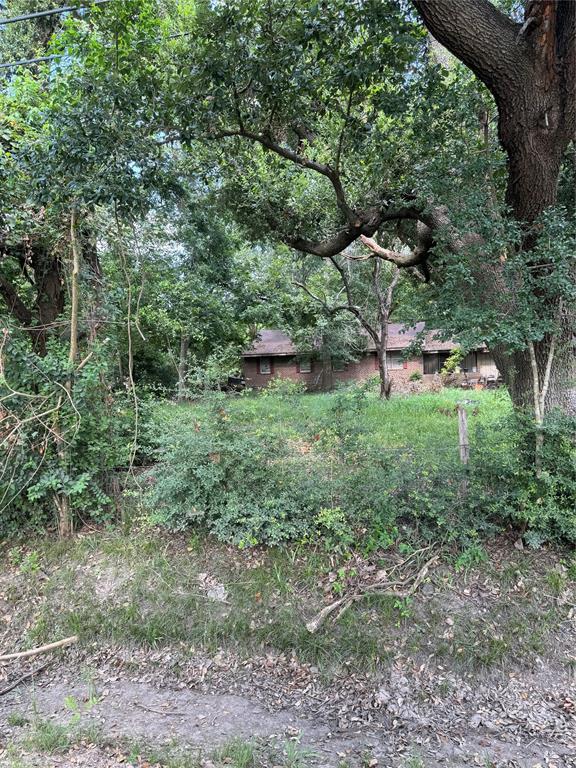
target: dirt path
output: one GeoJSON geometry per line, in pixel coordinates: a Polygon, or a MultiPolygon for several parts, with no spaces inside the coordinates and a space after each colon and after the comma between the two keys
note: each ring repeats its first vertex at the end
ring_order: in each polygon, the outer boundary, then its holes
{"type": "MultiPolygon", "coordinates": [[[[238,686],[244,692],[232,694],[209,690],[209,683],[202,692],[181,684],[162,683],[160,673],[147,682],[136,682],[122,674],[111,681],[109,671],[103,669],[88,682],[78,679],[70,667],[63,675],[19,688],[0,699],[0,733],[4,740],[17,737],[18,727],[9,725],[15,713],[64,725],[80,717],[82,726],[96,725],[106,743],[120,743],[127,740],[156,745],[175,744],[205,753],[233,739],[256,739],[279,744],[296,738],[302,748],[315,753],[306,764],[334,768],[343,764],[360,768],[376,760],[379,768],[414,765],[434,768],[473,765],[516,768],[573,768],[576,764],[576,723],[567,690],[562,692],[564,707],[552,698],[556,680],[536,675],[524,680],[512,678],[500,695],[488,678],[474,689],[462,679],[462,686],[445,699],[424,705],[426,677],[421,692],[413,688],[413,680],[397,672],[374,692],[381,700],[372,718],[353,717],[344,725],[326,711],[311,717],[311,699],[301,695],[300,705],[275,710],[269,695],[275,683],[273,675],[265,682],[261,676],[239,675],[238,686]],[[257,695],[267,687],[262,684],[267,681],[269,694],[257,695]],[[253,695],[247,693],[252,679],[253,695]]],[[[83,765],[87,768],[106,768],[119,765],[116,755],[87,745],[75,748],[66,758],[44,756],[41,763],[30,762],[23,765],[61,766],[83,765]]],[[[220,679],[219,689],[235,687],[220,679]]],[[[344,715],[351,705],[341,704],[344,715]]]]}
{"type": "MultiPolygon", "coordinates": [[[[290,743],[310,752],[297,760],[259,761],[268,768],[416,768],[576,768],[576,578],[554,552],[519,552],[508,544],[495,545],[488,562],[464,573],[445,564],[435,569],[403,615],[386,603],[359,605],[312,637],[304,629],[305,623],[332,594],[332,571],[312,560],[312,579],[308,575],[308,561],[208,546],[191,551],[179,541],[95,536],[66,544],[69,556],[35,553],[44,565],[31,574],[7,561],[0,568],[0,648],[16,649],[67,636],[82,626],[81,643],[51,656],[52,665],[31,685],[28,681],[0,698],[0,768],[116,768],[121,765],[147,765],[128,759],[126,743],[140,742],[144,751],[170,743],[205,756],[232,739],[259,740],[277,756],[290,743]],[[91,738],[63,740],[58,753],[25,740],[40,722],[64,731],[97,726],[91,738]]],[[[43,659],[0,666],[0,689],[42,663],[43,659]]],[[[354,572],[346,588],[354,590],[354,579],[370,579],[382,565],[357,558],[343,566],[354,572]]],[[[206,768],[237,765],[207,758],[206,768]]]]}

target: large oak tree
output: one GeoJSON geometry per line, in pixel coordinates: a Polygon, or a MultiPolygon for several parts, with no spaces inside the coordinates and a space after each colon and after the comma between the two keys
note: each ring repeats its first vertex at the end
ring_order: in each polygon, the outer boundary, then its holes
{"type": "Polygon", "coordinates": [[[473,342],[488,341],[516,406],[532,408],[538,421],[555,406],[568,414],[576,413],[576,379],[573,240],[574,216],[569,157],[576,122],[576,4],[568,0],[535,0],[509,15],[489,0],[392,0],[322,3],[296,2],[288,9],[277,3],[237,2],[199,8],[194,39],[177,70],[185,94],[179,105],[184,136],[202,134],[213,143],[228,202],[255,237],[272,236],[313,257],[332,258],[361,238],[372,255],[418,273],[451,299],[445,329],[473,342]],[[456,57],[455,73],[434,65],[425,41],[427,31],[456,57]],[[406,243],[400,251],[391,247],[393,235],[406,243]],[[475,73],[472,79],[458,61],[475,73]],[[557,198],[563,180],[564,198],[557,198]]]}

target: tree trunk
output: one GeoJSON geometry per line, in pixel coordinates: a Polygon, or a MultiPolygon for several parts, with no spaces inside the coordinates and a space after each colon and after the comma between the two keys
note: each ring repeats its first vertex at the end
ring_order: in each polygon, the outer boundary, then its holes
{"type": "Polygon", "coordinates": [[[377,349],[378,366],[380,381],[380,391],[379,396],[383,399],[389,399],[391,395],[392,383],[389,374],[387,360],[387,335],[386,332],[377,349]]]}
{"type": "Polygon", "coordinates": [[[43,248],[32,250],[32,262],[34,271],[37,294],[36,302],[37,324],[31,331],[35,351],[41,356],[46,355],[46,343],[49,336],[55,329],[55,322],[64,310],[65,301],[64,284],[60,259],[56,256],[47,253],[43,248]]]}
{"type": "MultiPolygon", "coordinates": [[[[556,409],[567,415],[576,417],[576,358],[573,336],[563,333],[564,338],[558,339],[553,348],[553,356],[550,369],[549,383],[544,401],[542,416],[545,417],[556,409]]],[[[503,348],[493,349],[495,361],[507,387],[515,408],[534,413],[534,379],[529,350],[510,352],[503,348]]],[[[544,382],[553,340],[547,338],[539,342],[533,344],[540,385],[544,382]]]]}
{"type": "MultiPolygon", "coordinates": [[[[536,0],[526,3],[524,23],[516,23],[486,0],[412,0],[428,29],[446,48],[473,71],[492,93],[498,106],[498,136],[508,159],[506,201],[513,216],[525,230],[523,248],[528,251],[537,243],[538,231],[534,224],[547,208],[556,204],[561,167],[569,144],[576,137],[576,3],[572,0],[536,0]]],[[[576,314],[572,309],[557,338],[538,341],[527,339],[525,351],[511,351],[503,347],[492,351],[516,407],[534,409],[534,368],[539,384],[543,382],[550,361],[549,381],[543,406],[537,420],[557,407],[567,415],[576,415],[576,358],[574,344],[576,333],[576,314]]]]}
{"type": "Polygon", "coordinates": [[[327,392],[331,390],[333,386],[332,365],[332,358],[325,338],[323,336],[322,341],[322,363],[321,386],[321,391],[327,392]]]}
{"type": "Polygon", "coordinates": [[[186,395],[186,379],[188,368],[188,364],[187,360],[188,356],[190,341],[190,336],[186,331],[182,330],[180,340],[180,348],[178,370],[177,401],[182,403],[185,399],[186,395]]]}

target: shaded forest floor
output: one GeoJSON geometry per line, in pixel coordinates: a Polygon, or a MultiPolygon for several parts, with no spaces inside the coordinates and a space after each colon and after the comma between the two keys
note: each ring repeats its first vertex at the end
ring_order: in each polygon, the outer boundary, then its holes
{"type": "Polygon", "coordinates": [[[400,554],[342,557],[306,548],[241,551],[199,538],[167,537],[154,533],[87,532],[68,543],[41,541],[23,546],[4,544],[0,564],[0,652],[20,650],[78,633],[79,644],[54,654],[0,665],[0,690],[49,661],[49,666],[0,697],[0,766],[14,768],[37,766],[162,766],[166,768],[306,768],[310,766],[424,768],[443,766],[576,766],[576,568],[569,552],[519,550],[503,538],[487,548],[488,558],[463,558],[445,550],[412,599],[375,595],[358,601],[336,620],[330,619],[313,635],[304,626],[323,606],[394,567],[400,554]]]}

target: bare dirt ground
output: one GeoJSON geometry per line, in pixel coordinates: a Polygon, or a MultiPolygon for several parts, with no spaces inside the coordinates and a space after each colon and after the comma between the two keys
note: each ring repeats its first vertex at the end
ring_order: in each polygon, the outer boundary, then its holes
{"type": "MultiPolygon", "coordinates": [[[[146,751],[165,746],[199,756],[196,765],[211,767],[214,748],[238,739],[277,745],[280,755],[288,742],[299,744],[300,757],[288,756],[282,766],[426,768],[481,766],[485,768],[576,768],[576,618],[574,612],[574,587],[553,557],[544,557],[515,572],[498,552],[499,566],[488,576],[485,568],[461,578],[445,569],[434,575],[416,597],[409,615],[392,624],[385,639],[386,661],[367,671],[351,657],[332,671],[300,659],[305,652],[297,646],[281,650],[272,643],[250,648],[227,644],[211,649],[173,641],[156,648],[104,639],[96,632],[57,656],[32,684],[28,680],[0,698],[0,767],[71,766],[102,768],[123,765],[150,765],[146,751]],[[48,750],[25,738],[37,721],[76,730],[78,737],[48,750]]],[[[0,583],[0,610],[7,628],[0,632],[0,648],[15,648],[22,636],[20,618],[5,619],[23,613],[29,626],[34,616],[12,603],[27,591],[15,589],[16,569],[11,569],[0,583]]],[[[98,583],[93,590],[105,604],[126,598],[124,578],[113,579],[98,558],[99,568],[90,575],[98,583]]],[[[4,680],[9,683],[41,663],[37,660],[0,667],[4,680]]],[[[232,580],[214,602],[224,601],[228,615],[247,610],[227,596],[232,580]]],[[[206,576],[206,562],[200,562],[200,581],[222,584],[223,575],[212,558],[214,575],[206,576]]],[[[50,593],[36,585],[30,600],[45,609],[50,593]]],[[[376,607],[349,618],[369,625],[376,607]]],[[[86,559],[74,563],[75,573],[86,572],[86,559]]],[[[154,763],[170,767],[193,765],[176,761],[154,763]]],[[[523,555],[513,552],[514,567],[523,555]]],[[[321,632],[336,632],[332,624],[321,632]]],[[[126,574],[125,563],[116,573],[126,574]]]]}

